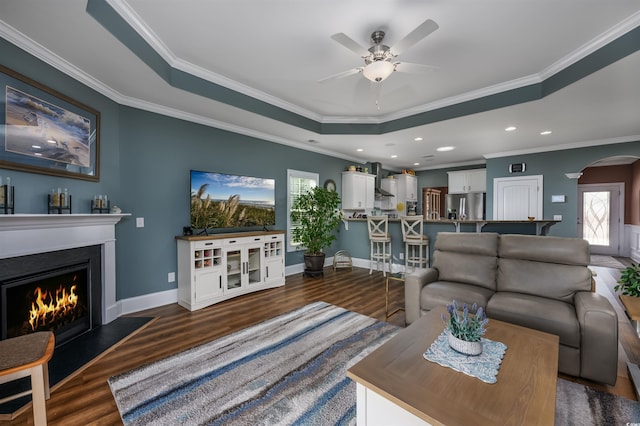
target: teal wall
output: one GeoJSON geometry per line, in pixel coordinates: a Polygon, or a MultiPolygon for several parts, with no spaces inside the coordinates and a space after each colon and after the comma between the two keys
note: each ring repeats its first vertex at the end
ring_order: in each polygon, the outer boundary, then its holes
{"type": "Polygon", "coordinates": [[[572,237],[578,236],[577,219],[578,212],[577,187],[578,183],[577,179],[568,179],[564,173],[579,172],[591,164],[598,160],[614,156],[631,156],[640,157],[640,141],[555,151],[543,153],[496,158],[487,160],[487,218],[493,218],[493,178],[512,177],[517,175],[508,173],[508,166],[512,163],[526,163],[526,172],[517,176],[538,175],[543,175],[544,197],[543,213],[544,219],[553,219],[553,215],[562,214],[563,221],[551,227],[549,235],[572,237]],[[551,203],[551,195],[565,195],[566,203],[551,203]]]}
{"type": "MultiPolygon", "coordinates": [[[[101,112],[100,181],[92,182],[0,169],[0,176],[10,176],[16,189],[16,213],[46,213],[46,195],[53,187],[66,187],[73,196],[74,213],[88,213],[93,194],[105,194],[132,217],[125,217],[116,227],[117,296],[119,300],[175,288],[177,283],[167,283],[167,273],[177,271],[175,238],[189,222],[189,169],[197,169],[276,178],[276,229],[285,229],[287,221],[286,200],[286,172],[288,168],[319,173],[321,183],[332,178],[340,189],[342,172],[351,162],[119,105],[0,38],[0,56],[2,64],[96,109],[101,112]],[[135,217],[145,218],[145,228],[135,228],[135,217]]],[[[545,218],[562,213],[566,221],[551,228],[551,234],[575,236],[575,222],[567,219],[576,216],[576,181],[565,178],[564,173],[580,170],[593,161],[613,155],[640,155],[640,142],[487,160],[487,180],[508,175],[507,164],[514,162],[527,162],[527,174],[544,174],[545,196],[545,218]],[[567,194],[567,203],[561,206],[550,204],[550,194],[567,194]]],[[[367,258],[369,248],[365,223],[359,222],[346,231],[342,227],[338,240],[328,251],[329,257],[338,249],[350,249],[354,257],[367,258]]],[[[447,186],[446,170],[418,172],[419,186],[447,186]]],[[[286,265],[302,264],[302,252],[287,253],[286,265]]],[[[489,184],[487,214],[491,217],[492,188],[489,184]]],[[[399,237],[394,242],[394,252],[400,252],[401,243],[399,237]]],[[[428,228],[428,233],[436,233],[436,228],[428,228]]]]}
{"type": "MultiPolygon", "coordinates": [[[[100,147],[100,181],[92,182],[0,169],[0,176],[10,176],[16,191],[16,213],[47,213],[46,197],[51,188],[59,187],[68,188],[73,197],[73,213],[89,213],[93,194],[105,194],[126,213],[132,213],[116,226],[117,296],[119,300],[175,288],[177,283],[167,283],[167,273],[177,271],[175,235],[179,235],[189,222],[189,169],[197,169],[276,178],[276,226],[272,228],[286,230],[288,212],[286,208],[286,172],[288,168],[318,173],[321,183],[332,178],[339,188],[341,184],[341,173],[351,162],[278,144],[119,105],[0,38],[0,56],[2,64],[96,109],[101,112],[100,147]],[[135,228],[135,217],[144,217],[145,228],[135,228]]],[[[302,263],[302,252],[293,252],[286,255],[286,265],[302,263]]],[[[329,249],[328,255],[333,255],[334,249],[329,249]]]]}

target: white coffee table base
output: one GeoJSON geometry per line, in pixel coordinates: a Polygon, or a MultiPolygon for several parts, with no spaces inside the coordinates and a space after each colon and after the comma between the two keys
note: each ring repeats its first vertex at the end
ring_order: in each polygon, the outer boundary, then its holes
{"type": "Polygon", "coordinates": [[[387,426],[392,425],[415,426],[429,426],[431,424],[423,420],[374,391],[357,382],[357,426],[387,426]]]}

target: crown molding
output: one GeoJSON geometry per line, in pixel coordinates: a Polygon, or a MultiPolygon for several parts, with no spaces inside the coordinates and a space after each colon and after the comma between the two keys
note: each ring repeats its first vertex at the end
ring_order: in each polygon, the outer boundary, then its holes
{"type": "Polygon", "coordinates": [[[624,20],[567,55],[543,70],[539,74],[540,78],[543,80],[552,76],[594,53],[599,49],[612,42],[640,25],[640,10],[624,20]]]}
{"type": "Polygon", "coordinates": [[[551,65],[537,73],[451,97],[377,117],[349,116],[324,116],[261,91],[195,65],[176,56],[148,26],[144,21],[125,0],[105,0],[170,66],[184,72],[302,116],[324,124],[364,124],[377,125],[469,101],[539,83],[561,71],[598,50],[609,43],[640,25],[640,11],[635,13],[618,24],[551,65]]]}
{"type": "Polygon", "coordinates": [[[640,141],[640,135],[631,135],[629,136],[594,140],[578,142],[527,149],[493,153],[482,155],[486,159],[491,159],[511,156],[532,154],[580,148],[603,145],[640,141]]]}
{"type": "Polygon", "coordinates": [[[440,164],[430,167],[421,167],[414,169],[417,171],[422,171],[433,170],[453,168],[460,167],[475,165],[485,165],[487,160],[471,160],[473,161],[460,162],[456,163],[440,164]]]}
{"type": "Polygon", "coordinates": [[[169,66],[186,73],[237,92],[297,114],[318,122],[322,121],[321,115],[236,81],[186,61],[175,55],[126,1],[122,0],[105,0],[129,25],[135,31],[150,45],[152,49],[162,57],[169,66]]]}

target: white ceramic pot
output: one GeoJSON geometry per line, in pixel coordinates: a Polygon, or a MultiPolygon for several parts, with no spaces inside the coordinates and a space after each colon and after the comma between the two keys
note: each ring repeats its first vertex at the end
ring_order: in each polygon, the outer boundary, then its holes
{"type": "Polygon", "coordinates": [[[471,342],[460,339],[456,337],[449,333],[448,338],[448,342],[451,348],[458,352],[466,355],[470,355],[474,356],[482,354],[482,342],[471,342]]]}

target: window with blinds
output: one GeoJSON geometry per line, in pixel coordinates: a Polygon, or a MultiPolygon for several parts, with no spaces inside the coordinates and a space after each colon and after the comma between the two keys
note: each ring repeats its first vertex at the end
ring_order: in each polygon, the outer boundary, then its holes
{"type": "MultiPolygon", "coordinates": [[[[287,211],[291,213],[291,207],[296,199],[302,194],[307,192],[318,184],[319,179],[319,175],[315,173],[301,171],[288,169],[287,174],[288,178],[287,185],[287,211]]],[[[300,244],[292,240],[292,230],[299,226],[299,223],[292,222],[290,214],[287,214],[287,247],[288,251],[294,251],[299,248],[300,244]]]]}

